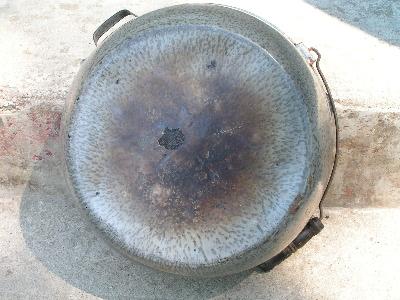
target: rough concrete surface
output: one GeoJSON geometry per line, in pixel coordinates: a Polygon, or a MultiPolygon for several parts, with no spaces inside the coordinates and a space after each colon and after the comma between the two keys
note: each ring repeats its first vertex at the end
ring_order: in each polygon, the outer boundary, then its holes
{"type": "Polygon", "coordinates": [[[202,299],[207,298],[228,299],[395,299],[399,296],[398,275],[400,261],[395,258],[400,250],[399,218],[399,209],[354,209],[338,208],[327,211],[330,217],[324,221],[326,228],[296,254],[268,274],[251,271],[228,277],[213,279],[193,280],[155,271],[141,265],[133,263],[109,247],[82,216],[77,205],[70,201],[68,194],[58,188],[49,188],[44,193],[42,188],[29,186],[16,190],[2,190],[0,217],[2,221],[0,225],[1,270],[0,291],[2,298],[53,298],[62,299],[93,298],[97,297],[110,299],[121,298],[152,299],[202,299]]]}
{"type": "Polygon", "coordinates": [[[295,41],[302,41],[319,49],[323,56],[321,66],[330,84],[339,114],[340,142],[338,167],[326,200],[330,218],[325,220],[325,229],[300,251],[268,274],[249,272],[224,278],[205,280],[188,279],[158,272],[131,262],[109,247],[86,220],[66,189],[61,169],[60,124],[63,102],[82,59],[95,49],[91,36],[98,25],[117,10],[127,8],[139,15],[161,7],[181,3],[185,1],[47,1],[20,1],[0,0],[0,299],[31,298],[84,298],[189,299],[207,298],[226,299],[400,299],[398,254],[400,249],[399,222],[400,192],[400,86],[397,72],[400,68],[400,2],[387,0],[365,1],[326,0],[284,1],[216,1],[247,10],[273,23],[295,41]]]}

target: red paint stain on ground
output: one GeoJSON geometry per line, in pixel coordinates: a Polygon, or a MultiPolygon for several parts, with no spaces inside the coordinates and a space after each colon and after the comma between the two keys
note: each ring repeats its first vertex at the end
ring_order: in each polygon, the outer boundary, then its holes
{"type": "Polygon", "coordinates": [[[20,131],[20,130],[16,129],[12,129],[8,128],[14,123],[8,121],[13,118],[8,118],[7,123],[9,127],[5,127],[5,126],[0,128],[0,156],[11,154],[12,154],[17,151],[17,149],[15,141],[17,136],[20,131]]]}
{"type": "Polygon", "coordinates": [[[351,188],[347,187],[344,189],[344,196],[348,198],[351,198],[353,195],[353,190],[351,188]]]}
{"type": "Polygon", "coordinates": [[[39,107],[31,110],[28,114],[29,119],[31,120],[35,135],[34,134],[34,139],[39,142],[44,143],[48,138],[53,137],[58,137],[60,133],[61,117],[61,112],[49,110],[47,110],[44,108],[39,107]]]}
{"type": "Polygon", "coordinates": [[[36,154],[32,156],[32,160],[39,161],[43,160],[43,157],[39,155],[36,155],[36,154]]]}
{"type": "MultiPolygon", "coordinates": [[[[54,108],[47,106],[38,106],[30,109],[30,110],[27,114],[21,113],[16,114],[13,116],[7,116],[3,121],[5,126],[0,127],[0,156],[18,156],[23,155],[22,149],[29,147],[30,150],[26,149],[25,151],[40,153],[43,146],[48,140],[57,138],[60,134],[61,116],[61,112],[54,110],[54,108]]],[[[43,159],[43,156],[51,156],[54,154],[49,150],[45,150],[42,156],[38,155],[33,155],[32,160],[39,160],[43,159]]]]}

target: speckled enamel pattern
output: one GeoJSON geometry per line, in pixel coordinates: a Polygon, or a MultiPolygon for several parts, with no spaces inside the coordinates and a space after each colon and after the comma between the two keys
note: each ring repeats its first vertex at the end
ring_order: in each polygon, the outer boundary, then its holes
{"type": "Polygon", "coordinates": [[[117,247],[134,259],[161,270],[192,276],[218,276],[241,271],[255,266],[278,253],[298,234],[318,205],[332,169],[335,151],[334,121],[320,83],[295,47],[273,27],[244,12],[216,5],[181,5],[152,12],[126,24],[112,34],[85,62],[73,85],[64,116],[66,167],[71,187],[95,224],[117,247]],[[180,139],[175,144],[166,140],[171,133],[180,139]]]}

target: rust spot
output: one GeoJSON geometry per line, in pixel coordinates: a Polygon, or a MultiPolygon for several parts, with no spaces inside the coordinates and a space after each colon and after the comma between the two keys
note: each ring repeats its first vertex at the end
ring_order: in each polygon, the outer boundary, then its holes
{"type": "Polygon", "coordinates": [[[47,156],[51,156],[54,154],[49,150],[47,149],[44,151],[47,156]]]}
{"type": "Polygon", "coordinates": [[[289,208],[289,213],[291,214],[295,214],[297,212],[301,205],[303,201],[303,196],[299,194],[299,195],[296,196],[293,202],[289,208]]]}

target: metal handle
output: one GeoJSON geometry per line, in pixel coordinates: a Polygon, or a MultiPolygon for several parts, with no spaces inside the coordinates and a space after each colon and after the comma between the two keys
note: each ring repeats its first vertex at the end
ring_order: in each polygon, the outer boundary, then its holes
{"type": "Polygon", "coordinates": [[[278,265],[306,244],[309,240],[320,232],[324,227],[324,226],[319,218],[313,217],[315,218],[310,219],[303,230],[299,234],[292,243],[291,243],[283,250],[278,254],[267,261],[259,265],[258,267],[265,272],[271,271],[274,267],[278,265]]]}
{"type": "Polygon", "coordinates": [[[116,24],[124,18],[129,15],[134,15],[132,16],[138,17],[138,16],[126,9],[119,11],[110,17],[99,26],[93,34],[93,40],[96,46],[98,41],[103,34],[109,30],[116,24]]]}
{"type": "Polygon", "coordinates": [[[325,189],[319,205],[320,215],[320,219],[324,218],[323,207],[323,202],[325,199],[328,190],[331,185],[332,179],[334,175],[336,170],[339,150],[339,129],[338,118],[334,102],[329,86],[325,77],[320,67],[321,53],[315,48],[310,46],[309,51],[314,52],[317,56],[316,64],[316,68],[321,79],[325,87],[326,93],[334,119],[336,131],[335,133],[336,137],[336,142],[335,147],[336,147],[334,163],[327,185],[325,189]]]}
{"type": "Polygon", "coordinates": [[[335,133],[336,137],[336,146],[335,144],[336,149],[334,162],[333,166],[327,185],[325,189],[319,205],[320,215],[320,219],[324,218],[323,207],[323,202],[326,196],[328,190],[330,186],[336,169],[338,157],[339,149],[339,129],[337,113],[335,107],[334,101],[327,81],[320,67],[321,54],[316,48],[312,47],[306,47],[303,42],[294,44],[300,52],[310,66],[315,64],[319,77],[320,77],[325,88],[325,92],[329,102],[331,112],[332,112],[334,119],[336,131],[335,133]],[[317,59],[310,53],[312,52],[317,55],[317,59]]]}

